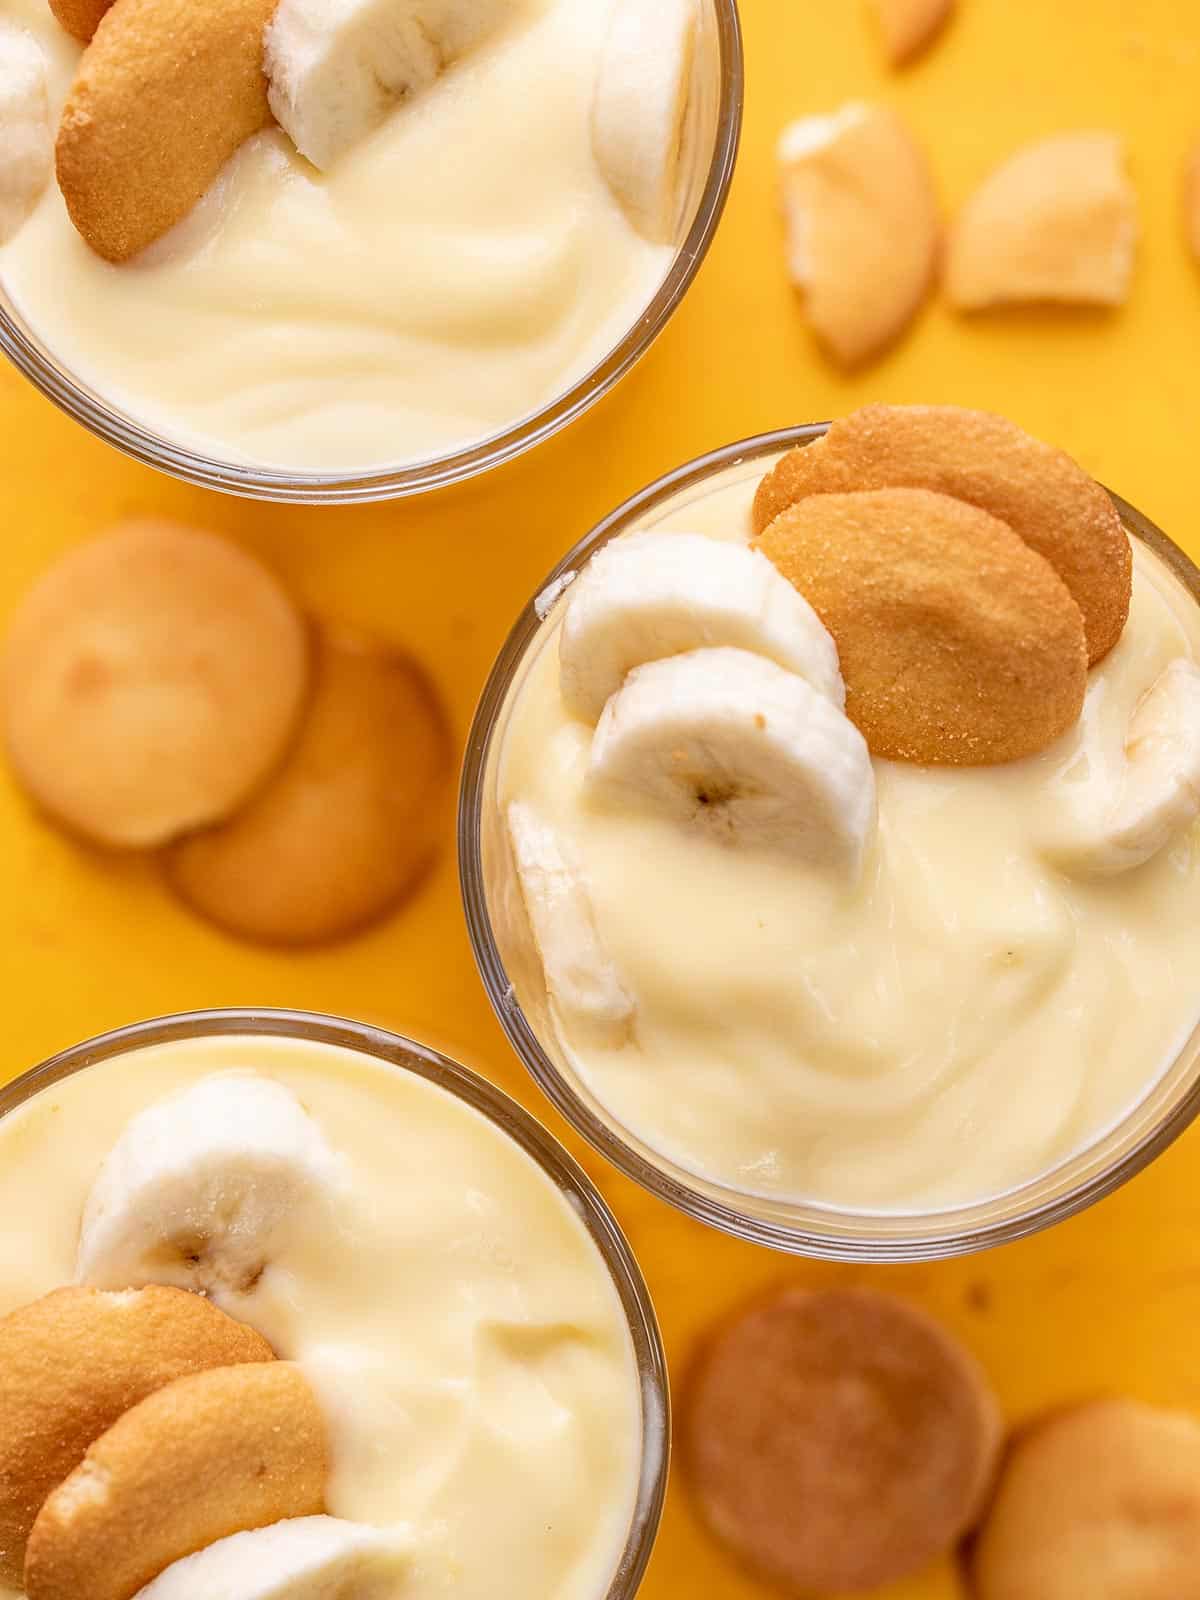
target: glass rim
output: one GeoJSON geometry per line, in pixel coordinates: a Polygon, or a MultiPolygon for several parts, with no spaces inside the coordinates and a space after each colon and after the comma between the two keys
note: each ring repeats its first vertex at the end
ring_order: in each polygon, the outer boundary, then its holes
{"type": "Polygon", "coordinates": [[[474,1109],[534,1161],[580,1218],[615,1287],[633,1347],[639,1392],[641,1443],[637,1489],[626,1543],[602,1600],[633,1600],[649,1563],[665,1502],[670,1457],[671,1410],[666,1358],[657,1318],[645,1277],[610,1207],[576,1159],[535,1116],[486,1078],[432,1047],[373,1024],[305,1010],[284,1008],[223,1008],[174,1013],[113,1029],[56,1053],[0,1088],[0,1121],[42,1091],[76,1073],[139,1049],[197,1038],[251,1036],[297,1039],[340,1047],[418,1076],[474,1109]]]}
{"type": "Polygon", "coordinates": [[[675,313],[709,251],[727,201],[740,143],[744,100],[744,55],[737,0],[711,0],[716,27],[720,88],[712,157],[693,221],[655,294],[617,344],[569,387],[535,411],[482,440],[421,461],[363,471],[297,473],[220,459],[175,443],[156,429],[125,415],[83,386],[0,305],[0,350],[44,396],[96,436],[137,461],[183,481],[234,496],[279,503],[320,504],[358,504],[408,498],[469,480],[515,459],[561,431],[606,396],[647,352],[675,313]]]}
{"type": "MultiPolygon", "coordinates": [[[[812,1259],[876,1264],[932,1261],[973,1253],[1028,1237],[1079,1213],[1126,1183],[1171,1145],[1200,1114],[1200,1071],[1167,1115],[1147,1130],[1131,1148],[1060,1195],[983,1224],[968,1220],[981,1206],[1002,1196],[929,1211],[875,1212],[804,1202],[809,1212],[866,1224],[924,1219],[944,1221],[942,1229],[909,1237],[879,1230],[854,1236],[757,1217],[687,1181],[655,1165],[592,1112],[548,1055],[519,1004],[503,962],[487,903],[483,859],[485,781],[494,740],[515,675],[557,597],[601,547],[659,506],[719,471],[776,454],[824,435],[831,423],[827,421],[772,430],[712,450],[661,476],[623,502],[574,545],[554,567],[521,612],[501,648],[480,697],[465,747],[457,825],[460,887],[471,946],[485,990],[513,1050],[556,1109],[587,1142],[624,1175],[691,1218],[744,1241],[812,1259]]],[[[1104,486],[1128,530],[1147,546],[1200,604],[1200,570],[1164,532],[1120,496],[1104,486]]],[[[1140,1101],[1081,1150],[1050,1170],[1066,1170],[1137,1113],[1140,1101]]],[[[1048,1176],[1048,1172],[1009,1192],[1016,1195],[1048,1176]]]]}

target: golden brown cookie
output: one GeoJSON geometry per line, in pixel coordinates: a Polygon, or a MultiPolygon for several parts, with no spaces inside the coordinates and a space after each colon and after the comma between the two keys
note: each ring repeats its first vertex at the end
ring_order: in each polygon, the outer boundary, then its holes
{"type": "Polygon", "coordinates": [[[172,1382],[129,1410],[92,1444],[82,1462],[45,1501],[29,1537],[24,1576],[28,1600],[128,1600],[170,1564],[232,1534],[323,1511],[329,1454],[324,1419],[309,1383],[295,1366],[280,1362],[219,1368],[172,1382]]]}
{"type": "Polygon", "coordinates": [[[97,253],[116,264],[130,259],[181,221],[212,184],[223,166],[247,138],[271,124],[262,60],[263,32],[278,0],[114,0],[83,55],[63,110],[56,148],[57,175],[71,218],[81,235],[97,253]]]}
{"type": "Polygon", "coordinates": [[[788,262],[791,279],[804,294],[807,315],[818,337],[838,361],[850,367],[876,356],[899,336],[924,302],[932,282],[940,232],[937,202],[928,161],[902,119],[887,107],[853,103],[831,116],[802,119],[785,130],[779,145],[781,191],[788,236],[788,262]]]}
{"type": "Polygon", "coordinates": [[[92,39],[101,19],[111,4],[113,0],[49,0],[50,8],[57,21],[71,35],[85,44],[92,39]]]}
{"type": "Polygon", "coordinates": [[[925,490],[886,489],[839,495],[811,495],[774,519],[756,544],[812,605],[835,640],[846,689],[846,710],[876,756],[936,765],[987,765],[1016,759],[1039,752],[1073,725],[1082,710],[1088,670],[1080,610],[1051,566],[1000,520],[963,501],[925,490]]]}
{"type": "Polygon", "coordinates": [[[994,1501],[971,1556],[972,1594],[979,1600],[1200,1600],[1200,1424],[1193,1418],[1118,1399],[1095,1402],[1053,1415],[1020,1435],[1009,1453],[994,1501]]]}
{"type": "Polygon", "coordinates": [[[1117,642],[1127,618],[1133,577],[1130,544],[1110,496],[1064,452],[1040,442],[1003,417],[953,406],[870,405],[832,424],[824,438],[786,454],[761,483],[754,504],[754,531],[761,532],[779,513],[806,495],[899,487],[924,488],[963,499],[1001,519],[1057,570],[1083,614],[1092,665],[1117,642]]]}
{"type": "Polygon", "coordinates": [[[154,847],[184,830],[223,818],[246,799],[280,760],[298,722],[309,681],[306,624],[275,577],[253,557],[225,539],[163,521],[133,522],[72,551],[41,577],[21,603],[11,624],[0,683],[8,748],[17,775],[47,813],[87,838],[115,847],[154,847]]]}
{"type": "Polygon", "coordinates": [[[921,52],[943,28],[954,8],[954,0],[870,0],[877,15],[889,61],[894,67],[906,64],[921,52]]]}
{"type": "Polygon", "coordinates": [[[977,1517],[992,1478],[1001,1440],[1000,1416],[987,1382],[971,1355],[923,1312],[890,1296],[866,1290],[807,1291],[794,1288],[756,1305],[719,1334],[702,1357],[687,1397],[683,1444],[691,1484],[710,1527],[758,1574],[803,1593],[872,1588],[916,1570],[954,1545],[977,1517]]]}
{"type": "Polygon", "coordinates": [[[452,755],[445,719],[432,685],[414,661],[384,644],[344,631],[326,630],[319,643],[314,696],[304,727],[281,771],[248,806],[223,825],[181,841],[168,856],[168,880],[188,905],[237,936],[272,944],[299,945],[342,938],[389,912],[415,886],[433,859],[442,825],[452,755]]]}
{"type": "Polygon", "coordinates": [[[272,1361],[272,1349],[258,1333],[234,1321],[204,1299],[173,1288],[153,1287],[114,1293],[85,1288],[61,1289],[0,1319],[0,1583],[20,1587],[28,1534],[47,1495],[80,1464],[88,1447],[128,1409],[177,1378],[211,1368],[272,1361]]]}
{"type": "Polygon", "coordinates": [[[1024,148],[989,175],[965,205],[950,230],[945,260],[945,288],[952,305],[968,311],[1006,304],[1049,302],[1114,306],[1128,298],[1138,232],[1137,197],[1125,171],[1121,137],[1104,131],[1059,134],[1024,148]]]}

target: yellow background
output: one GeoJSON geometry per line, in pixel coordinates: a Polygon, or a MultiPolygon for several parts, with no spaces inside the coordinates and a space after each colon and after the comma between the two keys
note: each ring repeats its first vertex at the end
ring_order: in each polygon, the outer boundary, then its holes
{"type": "MultiPolygon", "coordinates": [[[[0,371],[0,465],[5,491],[0,617],[57,552],[122,515],[156,510],[228,531],[263,553],[316,609],[385,631],[415,650],[439,680],[461,740],[489,665],[515,614],[561,551],[628,493],[699,451],[763,428],[829,416],[868,399],[955,401],[993,407],[1063,445],[1200,557],[1197,496],[1200,276],[1182,247],[1177,192],[1183,151],[1200,130],[1200,13],[1193,0],[961,0],[959,18],[930,57],[899,77],[887,74],[860,0],[743,0],[749,94],[741,163],[722,232],[682,312],[632,379],[572,431],[500,475],[417,504],[319,512],[251,505],[187,489],[123,459],[54,410],[10,370],[0,371]],[[1030,137],[1065,127],[1112,127],[1127,135],[1144,230],[1131,304],[1119,313],[1015,313],[966,322],[935,303],[886,362],[846,381],[817,355],[782,271],[773,184],[773,140],[785,120],[860,96],[882,96],[902,108],[931,151],[949,211],[996,160],[1030,137]]],[[[58,1048],[111,1026],[175,1009],[222,1004],[291,1004],[371,1019],[428,1040],[483,1071],[544,1113],[493,1021],[477,980],[460,915],[449,813],[442,866],[417,899],[391,924],[343,948],[295,958],[234,945],[176,907],[149,868],[89,856],[38,822],[5,776],[0,778],[0,908],[4,1075],[14,1075],[58,1048]]],[[[961,1332],[988,1366],[1014,1420],[1043,1404],[1114,1387],[1200,1410],[1195,1333],[1200,1317],[1200,1128],[1146,1174],[1090,1214],[1036,1240],[963,1263],[872,1272],[869,1281],[920,1297],[961,1332]]],[[[702,1329],[748,1293],[774,1283],[862,1276],[803,1264],[731,1242],[672,1213],[586,1158],[615,1206],[650,1279],[677,1377],[702,1329]]],[[[761,1594],[698,1529],[678,1470],[645,1600],[702,1593],[709,1600],[747,1600],[761,1594]]],[[[890,1600],[944,1600],[960,1592],[949,1566],[889,1592],[890,1600]]]]}

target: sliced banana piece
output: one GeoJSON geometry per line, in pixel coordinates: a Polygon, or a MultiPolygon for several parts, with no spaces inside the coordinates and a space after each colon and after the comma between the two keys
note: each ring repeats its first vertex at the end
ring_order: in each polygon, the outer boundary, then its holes
{"type": "Polygon", "coordinates": [[[1130,722],[1125,750],[1125,766],[1115,802],[1105,814],[1095,815],[1095,787],[1084,785],[1071,808],[1073,816],[1048,843],[1045,853],[1068,870],[1090,876],[1112,876],[1140,866],[1170,844],[1200,816],[1200,667],[1182,657],[1168,666],[1140,702],[1130,722]]]}
{"type": "Polygon", "coordinates": [[[337,1196],[342,1168],[317,1125],[286,1086],[254,1072],[215,1073],[142,1111],[129,1123],[101,1167],[85,1205],[77,1262],[76,1281],[104,1288],[134,1288],[157,1282],[208,1294],[218,1302],[248,1293],[296,1230],[305,1226],[305,1208],[313,1201],[337,1196]]]}
{"type": "Polygon", "coordinates": [[[945,286],[951,302],[961,310],[976,310],[1003,304],[1042,302],[1119,305],[1128,297],[1138,231],[1136,195],[1124,169],[1123,141],[1107,131],[1059,134],[1024,148],[993,172],[965,205],[951,230],[945,264],[945,286]]]}
{"type": "Polygon", "coordinates": [[[649,804],[688,825],[700,827],[732,845],[779,850],[858,878],[875,814],[875,777],[865,740],[842,712],[805,680],[758,655],[732,648],[700,650],[638,667],[606,707],[594,737],[589,768],[590,783],[649,804]]]}
{"type": "Polygon", "coordinates": [[[389,1600],[398,1593],[409,1561],[402,1541],[392,1533],[327,1516],[288,1519],[258,1530],[235,1534],[175,1563],[138,1593],[136,1600],[268,1600],[389,1600]]]}
{"type": "Polygon", "coordinates": [[[938,207],[928,160],[898,115],[887,108],[852,102],[833,115],[803,119],[790,125],[780,138],[779,159],[790,276],[805,294],[808,318],[820,340],[840,363],[850,367],[877,355],[899,335],[915,315],[931,286],[940,235],[938,207]]]}
{"type": "Polygon", "coordinates": [[[632,669],[647,662],[713,646],[732,646],[762,655],[802,677],[841,709],[846,698],[833,639],[809,604],[764,555],[747,547],[690,533],[644,533],[617,540],[600,552],[570,590],[560,637],[561,684],[566,703],[581,717],[594,722],[632,669]]]}
{"type": "Polygon", "coordinates": [[[698,23],[698,0],[617,0],[600,64],[592,113],[592,142],[596,161],[609,187],[637,230],[653,242],[667,242],[674,236],[678,209],[678,174],[698,23]]]}
{"type": "Polygon", "coordinates": [[[543,966],[548,991],[559,1011],[572,1020],[614,1035],[627,1030],[634,1016],[635,1005],[601,943],[586,882],[581,869],[556,831],[526,802],[512,802],[507,813],[509,834],[526,910],[543,966]]]}
{"type": "Polygon", "coordinates": [[[482,40],[513,10],[516,0],[282,0],[265,31],[265,60],[270,108],[301,154],[322,170],[379,126],[399,101],[429,86],[442,70],[482,40]]]}
{"type": "Polygon", "coordinates": [[[47,92],[46,62],[43,52],[30,33],[7,18],[0,18],[0,227],[0,245],[8,241],[23,224],[47,184],[53,163],[53,140],[47,92]]]}

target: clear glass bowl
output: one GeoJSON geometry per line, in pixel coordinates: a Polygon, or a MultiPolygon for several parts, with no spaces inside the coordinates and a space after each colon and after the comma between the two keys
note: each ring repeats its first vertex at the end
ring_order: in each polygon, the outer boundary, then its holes
{"type": "Polygon", "coordinates": [[[0,1089],[0,1119],[43,1090],[72,1075],[146,1047],[203,1037],[261,1035],[299,1039],[353,1051],[427,1080],[475,1109],[535,1161],[583,1222],[610,1275],[624,1311],[635,1356],[641,1394],[641,1467],[637,1495],[623,1552],[601,1600],[631,1600],[638,1590],[655,1540],[665,1498],[670,1452],[670,1403],[665,1357],[653,1306],[642,1274],[611,1211],[580,1167],[544,1127],[515,1102],[473,1072],[421,1044],[365,1024],[300,1011],[231,1009],[193,1012],[152,1020],[110,1032],[61,1052],[0,1089]]]}
{"type": "Polygon", "coordinates": [[[701,24],[686,137],[683,197],[674,259],[659,289],[614,349],[576,382],[533,414],[515,420],[501,432],[441,456],[360,472],[293,473],[208,457],[184,447],[120,409],[67,368],[22,318],[0,284],[0,350],[54,403],[101,438],[141,462],[200,486],[246,497],[281,502],[344,504],[403,498],[463,481],[511,460],[566,427],[611,390],[651,346],[678,307],[706,255],[722,215],[734,169],[741,130],[744,89],[742,42],[736,0],[702,0],[701,24]]]}
{"type": "MultiPolygon", "coordinates": [[[[467,746],[459,809],[460,874],[470,937],[487,993],[515,1051],[554,1105],[588,1141],[626,1175],[689,1215],[737,1237],[796,1254],[834,1260],[876,1262],[920,1261],[968,1253],[1026,1236],[1073,1215],[1127,1181],[1179,1136],[1200,1110],[1200,1025],[1162,1077],[1121,1121],[1072,1158],[1027,1184],[979,1203],[929,1212],[861,1212],[758,1196],[703,1178],[675,1163],[615,1119],[580,1077],[558,1042],[548,1011],[541,962],[529,928],[496,796],[498,761],[509,719],[545,619],[564,587],[607,542],[634,528],[650,526],[721,484],[759,478],[784,451],[821,435],[827,425],[817,424],[763,435],[711,453],[660,479],[616,510],[564,557],[523,612],[505,643],[484,690],[467,746]]],[[[1194,599],[1200,602],[1200,571],[1157,527],[1114,494],[1126,528],[1160,558],[1194,599]]]]}

